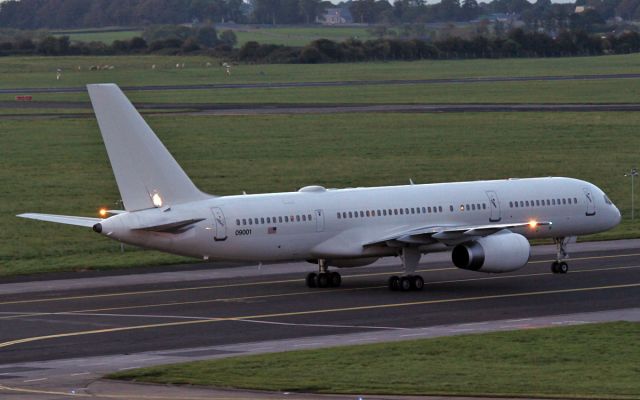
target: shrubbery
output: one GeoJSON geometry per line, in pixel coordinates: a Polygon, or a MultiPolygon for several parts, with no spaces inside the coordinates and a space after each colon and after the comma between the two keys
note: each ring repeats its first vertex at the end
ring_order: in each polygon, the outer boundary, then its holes
{"type": "Polygon", "coordinates": [[[454,37],[432,42],[418,39],[391,39],[385,38],[362,41],[355,39],[337,42],[326,39],[318,39],[303,47],[294,47],[270,44],[261,44],[250,40],[237,50],[232,47],[235,37],[232,31],[225,31],[218,37],[214,28],[186,29],[170,32],[163,28],[144,33],[145,38],[137,37],[127,40],[116,40],[110,46],[100,42],[71,42],[67,36],[56,37],[48,36],[36,39],[17,37],[11,40],[0,41],[0,55],[91,55],[155,53],[168,54],[179,54],[198,53],[250,63],[313,63],[436,59],[531,57],[551,57],[631,53],[640,51],[640,33],[628,32],[618,36],[591,36],[582,31],[576,32],[566,31],[554,38],[540,33],[529,33],[519,29],[511,31],[505,38],[490,38],[479,36],[469,39],[454,37]]]}

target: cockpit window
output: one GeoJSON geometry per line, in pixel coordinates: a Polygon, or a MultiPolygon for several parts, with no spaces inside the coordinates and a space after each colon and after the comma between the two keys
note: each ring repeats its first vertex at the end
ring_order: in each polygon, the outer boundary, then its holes
{"type": "Polygon", "coordinates": [[[613,204],[611,200],[605,195],[604,196],[604,200],[606,204],[611,205],[613,204]]]}

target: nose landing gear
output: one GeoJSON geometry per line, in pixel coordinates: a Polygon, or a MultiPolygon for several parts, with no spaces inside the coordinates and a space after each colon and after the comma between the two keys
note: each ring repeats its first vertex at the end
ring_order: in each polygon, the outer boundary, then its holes
{"type": "Polygon", "coordinates": [[[569,258],[566,248],[572,238],[570,237],[558,237],[553,239],[556,245],[557,249],[556,260],[551,265],[551,269],[552,273],[557,274],[566,274],[569,270],[568,264],[563,260],[569,258]]]}

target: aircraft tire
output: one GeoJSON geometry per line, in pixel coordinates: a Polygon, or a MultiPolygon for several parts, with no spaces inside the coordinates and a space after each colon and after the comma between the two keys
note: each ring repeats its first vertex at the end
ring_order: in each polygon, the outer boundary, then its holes
{"type": "Polygon", "coordinates": [[[558,273],[565,274],[568,272],[569,268],[567,263],[565,262],[560,262],[557,267],[558,273]]]}
{"type": "Polygon", "coordinates": [[[551,265],[551,269],[552,273],[556,274],[559,273],[559,263],[554,261],[551,265]]]}
{"type": "Polygon", "coordinates": [[[401,291],[408,291],[412,289],[412,281],[413,281],[412,277],[408,276],[402,276],[404,277],[400,278],[400,287],[401,291]]]}
{"type": "Polygon", "coordinates": [[[306,277],[306,283],[307,287],[312,288],[318,287],[317,286],[317,274],[315,273],[309,273],[306,277]]]}
{"type": "Polygon", "coordinates": [[[420,275],[416,275],[411,278],[411,286],[413,290],[422,291],[424,287],[424,280],[420,275]]]}
{"type": "Polygon", "coordinates": [[[328,273],[319,273],[317,277],[317,287],[321,288],[325,288],[329,287],[331,282],[329,278],[328,273]]]}
{"type": "Polygon", "coordinates": [[[339,273],[335,272],[330,272],[329,275],[330,286],[333,287],[340,287],[341,285],[341,276],[339,273]]]}

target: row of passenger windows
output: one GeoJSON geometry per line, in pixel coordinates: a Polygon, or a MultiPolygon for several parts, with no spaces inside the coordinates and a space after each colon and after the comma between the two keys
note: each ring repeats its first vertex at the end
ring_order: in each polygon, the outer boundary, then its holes
{"type": "Polygon", "coordinates": [[[303,222],[312,221],[312,215],[310,214],[306,215],[298,215],[271,217],[263,217],[236,219],[236,225],[239,226],[254,225],[258,225],[278,223],[286,223],[303,222]]]}
{"type": "Polygon", "coordinates": [[[443,212],[442,206],[429,206],[427,207],[397,208],[391,209],[363,210],[337,212],[337,218],[340,219],[357,218],[376,217],[398,215],[423,214],[432,213],[439,213],[443,212]]]}
{"type": "Polygon", "coordinates": [[[549,206],[578,204],[578,199],[574,197],[575,198],[565,198],[534,200],[530,200],[510,201],[509,204],[510,208],[536,207],[545,206],[549,206]]]}
{"type": "MultiPolygon", "coordinates": [[[[438,213],[443,213],[443,206],[428,206],[426,207],[396,208],[390,209],[362,210],[337,212],[337,219],[343,219],[377,217],[397,215],[425,214],[438,213]]],[[[312,214],[304,215],[299,215],[270,217],[248,218],[236,219],[236,225],[240,226],[253,225],[259,225],[277,223],[287,223],[312,221],[312,214]]],[[[568,198],[509,201],[509,208],[518,208],[577,204],[579,199],[575,198],[568,198]]],[[[487,210],[487,203],[476,203],[474,204],[462,204],[458,207],[460,211],[466,211],[487,210]]],[[[449,208],[452,213],[454,210],[454,206],[450,204],[449,208]]]]}

